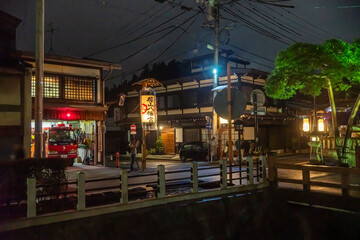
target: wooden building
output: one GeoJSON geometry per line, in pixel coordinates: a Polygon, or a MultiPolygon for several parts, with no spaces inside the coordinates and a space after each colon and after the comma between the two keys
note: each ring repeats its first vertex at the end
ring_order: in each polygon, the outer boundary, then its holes
{"type": "MultiPolygon", "coordinates": [[[[213,87],[212,60],[213,55],[208,55],[187,60],[188,72],[187,76],[170,80],[162,81],[163,86],[154,88],[157,96],[158,122],[158,131],[151,132],[147,140],[149,148],[154,147],[155,140],[158,136],[162,136],[166,154],[176,154],[182,143],[198,141],[205,142],[209,141],[210,133],[205,127],[206,123],[206,116],[212,117],[213,105],[213,94],[211,90],[213,87]]],[[[267,98],[264,106],[266,110],[264,115],[259,116],[259,132],[260,144],[264,149],[271,150],[281,149],[281,151],[288,149],[290,150],[296,148],[296,146],[290,146],[289,142],[295,144],[297,140],[288,141],[283,138],[296,138],[300,131],[301,125],[297,123],[296,118],[291,110],[284,107],[283,102],[267,98]]],[[[226,63],[230,61],[231,71],[231,82],[233,86],[237,86],[245,94],[247,101],[246,111],[242,118],[244,125],[244,130],[243,137],[245,141],[254,141],[254,117],[251,113],[250,92],[255,89],[263,89],[268,73],[256,69],[246,68],[249,63],[238,59],[230,57],[222,54],[219,61],[220,65],[219,72],[219,85],[227,85],[226,63]]],[[[121,141],[124,145],[129,139],[129,134],[128,132],[130,124],[136,124],[137,128],[141,129],[139,109],[139,93],[135,90],[125,92],[127,93],[124,107],[118,107],[122,117],[117,123],[122,128],[121,141]]],[[[224,146],[227,140],[227,130],[223,129],[221,137],[224,146]]],[[[232,138],[234,142],[238,139],[239,135],[237,131],[233,131],[233,136],[232,138]]],[[[136,138],[142,138],[139,130],[136,138]]]]}

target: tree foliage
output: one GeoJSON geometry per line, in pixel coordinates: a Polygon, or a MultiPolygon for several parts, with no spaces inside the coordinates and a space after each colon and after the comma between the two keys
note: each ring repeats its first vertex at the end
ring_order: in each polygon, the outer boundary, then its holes
{"type": "Polygon", "coordinates": [[[276,66],[266,81],[265,90],[267,95],[276,99],[286,99],[290,98],[298,92],[306,95],[317,96],[321,94],[323,88],[327,88],[329,97],[329,101],[331,108],[333,130],[335,139],[339,164],[347,159],[346,151],[349,147],[347,143],[349,138],[356,114],[360,105],[360,93],[358,93],[358,98],[352,109],[352,113],[348,121],[347,131],[343,143],[340,138],[337,124],[336,109],[333,91],[347,91],[353,86],[360,84],[360,40],[356,40],[351,44],[335,39],[331,39],[321,45],[305,43],[295,43],[287,49],[279,53],[275,61],[276,66]]]}
{"type": "Polygon", "coordinates": [[[316,96],[320,95],[322,89],[327,88],[325,78],[329,79],[334,90],[339,91],[347,91],[352,85],[360,83],[360,40],[357,40],[350,44],[340,40],[332,39],[327,41],[322,45],[303,43],[295,43],[285,50],[279,53],[275,61],[276,66],[268,78],[266,84],[265,89],[268,96],[278,99],[287,99],[299,92],[307,95],[316,96]]]}

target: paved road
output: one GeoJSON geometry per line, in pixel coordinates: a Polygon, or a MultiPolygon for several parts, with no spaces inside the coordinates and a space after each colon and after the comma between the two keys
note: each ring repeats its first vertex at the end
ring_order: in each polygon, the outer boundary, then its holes
{"type": "MultiPolygon", "coordinates": [[[[157,165],[161,164],[165,165],[167,186],[188,182],[190,180],[167,181],[171,179],[190,178],[190,162],[183,163],[180,161],[152,160],[147,162],[147,168],[144,172],[140,170],[129,173],[129,188],[141,187],[146,188],[146,182],[157,182],[157,175],[147,176],[147,174],[156,173],[157,165]],[[185,172],[169,174],[172,171],[180,171],[183,170],[188,170],[185,172]],[[140,184],[137,186],[134,184],[140,184]]],[[[86,175],[86,179],[105,178],[115,177],[119,176],[119,169],[115,168],[111,168],[94,166],[89,166],[80,164],[67,169],[67,176],[69,180],[75,180],[77,171],[83,171],[86,175]]],[[[341,183],[341,177],[339,174],[315,172],[311,172],[310,175],[311,180],[316,181],[321,181],[335,183],[341,183]]],[[[305,164],[309,162],[308,154],[295,154],[297,155],[283,156],[278,157],[278,162],[294,164],[305,164]]],[[[278,177],[283,178],[302,179],[302,172],[295,170],[284,170],[280,169],[278,172],[278,177]]],[[[92,183],[87,183],[86,188],[96,188],[110,186],[119,187],[119,180],[113,180],[111,181],[104,181],[92,183]]],[[[324,187],[318,187],[312,186],[310,191],[316,191],[334,194],[341,194],[341,190],[324,187]]],[[[214,169],[200,170],[199,176],[216,174],[220,173],[219,168],[214,169]]],[[[302,185],[298,184],[280,183],[278,187],[297,189],[302,189],[302,185]]],[[[199,179],[199,182],[212,182],[219,181],[220,179],[219,175],[199,179]]],[[[217,165],[206,162],[199,162],[199,169],[204,168],[213,167],[217,165]]],[[[350,176],[350,183],[360,185],[360,177],[354,176],[350,176]]],[[[129,168],[129,162],[123,162],[121,166],[123,168],[129,168]]],[[[238,173],[233,173],[233,179],[240,178],[238,173]]],[[[241,183],[237,180],[232,182],[238,186],[241,183]]],[[[233,172],[239,171],[239,167],[234,167],[233,172]]],[[[246,177],[246,173],[242,173],[242,177],[246,177]]],[[[246,184],[246,180],[242,180],[242,184],[246,184]]]]}
{"type": "MultiPolygon", "coordinates": [[[[157,165],[165,165],[166,177],[166,189],[170,188],[174,191],[175,186],[182,188],[182,191],[190,191],[188,185],[184,190],[184,186],[190,182],[190,162],[184,163],[180,161],[153,161],[147,161],[147,168],[145,172],[139,169],[137,171],[129,172],[129,180],[128,178],[129,189],[141,187],[147,190],[152,190],[148,183],[153,186],[156,185],[157,179],[157,165]],[[173,171],[178,171],[175,173],[170,173],[173,171]]],[[[76,180],[78,171],[84,172],[87,180],[94,179],[101,179],[117,177],[120,175],[120,168],[113,168],[98,166],[91,166],[80,164],[74,164],[76,165],[66,170],[68,181],[76,180]]],[[[220,178],[220,165],[207,162],[199,162],[199,183],[219,182],[220,178]],[[201,177],[206,175],[216,175],[214,176],[201,177]]],[[[91,189],[105,187],[114,187],[114,189],[100,190],[94,191],[97,193],[107,191],[119,191],[119,180],[104,180],[96,182],[86,183],[86,189],[91,189]]],[[[239,167],[233,167],[233,179],[239,178],[239,167]]],[[[128,163],[123,163],[120,167],[128,168],[128,163]]],[[[240,184],[240,180],[234,180],[233,184],[238,185],[240,184]]],[[[76,188],[75,184],[68,186],[73,190],[77,189],[76,188]]],[[[242,172],[242,177],[246,177],[246,173],[242,172]]],[[[242,179],[242,184],[246,184],[246,180],[242,179]]],[[[255,170],[254,175],[257,174],[255,170]]],[[[245,168],[242,169],[244,172],[245,168]]]]}

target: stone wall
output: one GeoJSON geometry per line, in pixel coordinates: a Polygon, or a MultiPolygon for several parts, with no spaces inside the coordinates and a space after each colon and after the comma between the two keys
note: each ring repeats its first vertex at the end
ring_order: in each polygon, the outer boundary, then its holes
{"type": "Polygon", "coordinates": [[[146,239],[166,240],[189,239],[271,239],[357,239],[360,233],[360,216],[356,214],[351,214],[344,212],[334,211],[318,208],[311,208],[287,203],[283,194],[267,190],[251,194],[234,195],[221,198],[198,202],[190,202],[157,207],[105,215],[101,216],[24,229],[14,232],[0,233],[0,239],[78,239],[84,239],[88,240],[95,239],[133,239],[137,240],[146,239]]]}

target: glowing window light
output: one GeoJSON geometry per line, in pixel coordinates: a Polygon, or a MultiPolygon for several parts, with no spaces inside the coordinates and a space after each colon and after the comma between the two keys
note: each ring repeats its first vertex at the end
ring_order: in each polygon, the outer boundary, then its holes
{"type": "Polygon", "coordinates": [[[310,128],[309,118],[304,118],[303,121],[303,131],[305,132],[309,132],[310,128]]]}
{"type": "Polygon", "coordinates": [[[324,119],[320,118],[319,120],[318,118],[318,131],[319,131],[323,132],[324,130],[324,119]]]}
{"type": "Polygon", "coordinates": [[[228,120],[226,119],[224,119],[220,117],[220,124],[228,124],[228,120]]]}

